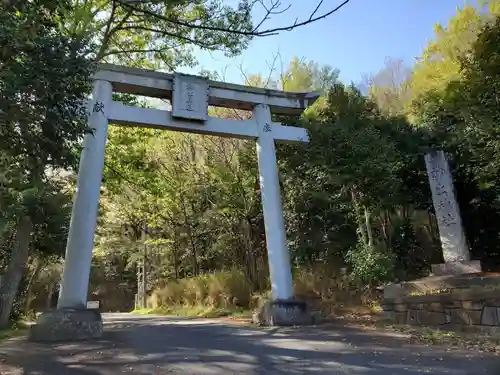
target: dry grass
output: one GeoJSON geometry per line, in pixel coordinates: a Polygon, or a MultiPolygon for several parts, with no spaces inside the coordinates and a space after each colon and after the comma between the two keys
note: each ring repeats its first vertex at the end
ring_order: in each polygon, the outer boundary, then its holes
{"type": "Polygon", "coordinates": [[[184,306],[188,307],[201,306],[209,307],[215,309],[220,309],[249,308],[252,297],[251,289],[242,272],[235,270],[227,272],[220,272],[202,275],[197,277],[168,282],[164,287],[154,291],[148,302],[149,306],[154,309],[161,308],[169,308],[173,306],[184,306]]]}
{"type": "Polygon", "coordinates": [[[420,291],[414,291],[408,294],[411,296],[421,296],[428,295],[443,294],[447,294],[455,292],[467,291],[471,291],[478,290],[476,291],[489,290],[495,290],[500,289],[500,285],[497,283],[493,283],[489,284],[479,285],[464,286],[453,288],[432,289],[428,290],[420,291]]]}
{"type": "MultiPolygon", "coordinates": [[[[236,311],[248,311],[261,307],[270,297],[270,292],[253,293],[243,273],[237,270],[202,275],[198,277],[167,282],[162,288],[155,291],[149,299],[148,305],[153,311],[169,313],[176,315],[180,313],[189,316],[204,316],[216,314],[229,314],[236,311]]],[[[377,313],[377,308],[380,297],[373,289],[361,287],[350,277],[340,272],[329,271],[322,265],[310,270],[297,270],[294,274],[294,290],[297,297],[306,301],[310,304],[313,310],[321,311],[324,316],[348,316],[372,314],[377,313]]]]}
{"type": "Polygon", "coordinates": [[[184,317],[211,318],[231,317],[236,318],[251,318],[249,311],[241,309],[226,309],[216,308],[209,306],[197,305],[199,306],[185,306],[179,305],[166,308],[140,309],[132,311],[134,314],[145,315],[164,315],[184,317]]]}

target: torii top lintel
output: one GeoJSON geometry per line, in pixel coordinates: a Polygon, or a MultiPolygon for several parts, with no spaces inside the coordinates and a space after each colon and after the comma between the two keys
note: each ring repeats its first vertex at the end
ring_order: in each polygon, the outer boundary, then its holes
{"type": "MultiPolygon", "coordinates": [[[[209,88],[209,105],[223,107],[246,110],[251,110],[257,104],[267,104],[270,108],[271,112],[275,114],[294,115],[300,115],[306,108],[314,103],[320,96],[316,93],[293,93],[287,92],[207,80],[209,88]]],[[[174,74],[109,64],[100,64],[98,72],[94,75],[95,79],[108,81],[112,83],[114,92],[126,93],[168,99],[172,98],[174,74]]]]}

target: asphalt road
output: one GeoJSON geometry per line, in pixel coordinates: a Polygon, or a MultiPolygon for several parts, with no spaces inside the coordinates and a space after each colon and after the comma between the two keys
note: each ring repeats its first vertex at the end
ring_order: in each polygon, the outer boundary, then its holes
{"type": "Polygon", "coordinates": [[[115,375],[132,374],[153,375],[176,374],[182,375],[207,374],[222,375],[335,374],[409,375],[414,374],[448,374],[461,375],[500,374],[500,358],[472,352],[433,347],[410,345],[407,338],[401,335],[344,327],[311,327],[280,329],[259,329],[213,320],[194,320],[149,316],[133,316],[125,314],[105,314],[105,338],[96,342],[50,345],[29,343],[19,337],[0,343],[0,375],[115,375]]]}

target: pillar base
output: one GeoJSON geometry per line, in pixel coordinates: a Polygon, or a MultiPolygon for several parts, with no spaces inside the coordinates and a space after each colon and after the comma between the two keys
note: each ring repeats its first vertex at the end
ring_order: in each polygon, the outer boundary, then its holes
{"type": "Polygon", "coordinates": [[[103,331],[103,326],[101,314],[98,310],[84,309],[68,309],[64,308],[45,312],[40,315],[35,324],[30,327],[28,339],[35,342],[55,342],[78,341],[101,338],[103,331]]]}
{"type": "Polygon", "coordinates": [[[476,260],[469,261],[463,261],[451,262],[439,264],[435,264],[431,265],[431,271],[434,276],[461,275],[464,274],[477,273],[482,271],[480,261],[476,260]]]}
{"type": "Polygon", "coordinates": [[[274,300],[266,302],[259,311],[254,314],[253,321],[256,324],[263,326],[286,326],[309,325],[314,324],[314,318],[305,302],[292,299],[288,300],[274,300]]]}

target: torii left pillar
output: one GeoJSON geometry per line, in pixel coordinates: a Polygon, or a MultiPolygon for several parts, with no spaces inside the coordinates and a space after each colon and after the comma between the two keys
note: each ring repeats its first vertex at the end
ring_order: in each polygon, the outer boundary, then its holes
{"type": "Polygon", "coordinates": [[[102,336],[102,319],[98,310],[90,310],[86,308],[94,236],[99,203],[100,189],[104,164],[104,159],[108,128],[108,118],[105,112],[112,102],[112,84],[106,81],[96,80],[93,86],[93,96],[90,106],[89,126],[91,131],[85,137],[80,161],[77,186],[72,211],[71,221],[66,250],[64,268],[60,293],[56,310],[43,313],[38,320],[36,325],[31,326],[29,336],[30,340],[46,342],[98,338],[102,336]]]}

